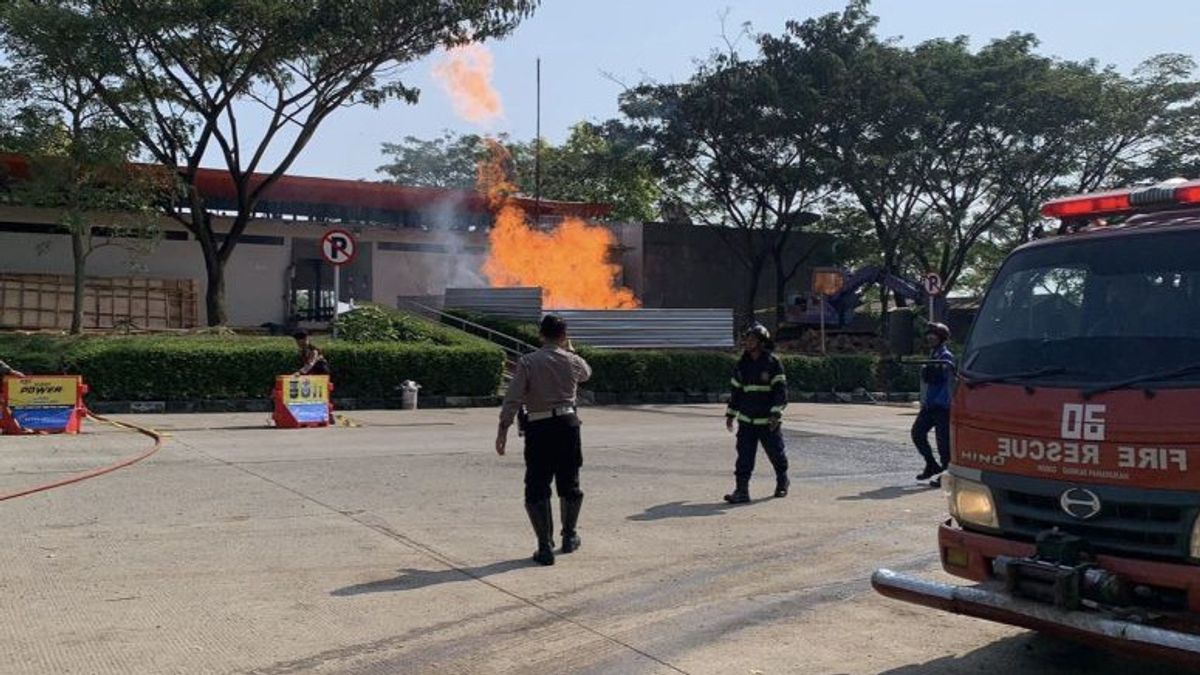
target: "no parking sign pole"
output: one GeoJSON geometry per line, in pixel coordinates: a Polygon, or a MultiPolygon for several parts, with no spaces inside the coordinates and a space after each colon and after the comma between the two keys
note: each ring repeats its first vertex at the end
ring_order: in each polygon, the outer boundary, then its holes
{"type": "Polygon", "coordinates": [[[321,241],[321,250],[323,258],[334,267],[334,312],[332,330],[334,339],[338,339],[338,327],[337,322],[340,305],[340,272],[341,266],[351,263],[355,258],[357,250],[356,240],[349,232],[339,229],[331,229],[325,233],[321,241]]]}
{"type": "Polygon", "coordinates": [[[934,307],[934,298],[942,292],[942,281],[939,275],[934,272],[929,272],[923,278],[923,285],[928,297],[928,304],[929,322],[935,322],[934,307]]]}

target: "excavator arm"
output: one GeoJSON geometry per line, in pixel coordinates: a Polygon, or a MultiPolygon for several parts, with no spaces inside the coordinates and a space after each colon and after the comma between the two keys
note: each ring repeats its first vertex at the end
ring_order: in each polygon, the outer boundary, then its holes
{"type": "MultiPolygon", "coordinates": [[[[864,289],[875,284],[879,284],[911,303],[921,305],[928,302],[929,296],[921,285],[891,274],[878,265],[871,265],[862,268],[847,276],[840,291],[826,299],[826,321],[831,326],[844,326],[850,323],[855,310],[863,303],[862,293],[864,289]]],[[[801,314],[793,314],[792,320],[799,323],[810,324],[819,322],[820,316],[818,307],[811,307],[801,314]]]]}

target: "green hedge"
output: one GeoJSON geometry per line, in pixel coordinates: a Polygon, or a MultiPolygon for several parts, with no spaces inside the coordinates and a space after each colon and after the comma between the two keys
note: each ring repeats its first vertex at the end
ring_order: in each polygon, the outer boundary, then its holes
{"type": "Polygon", "coordinates": [[[535,323],[528,323],[515,320],[499,318],[459,309],[447,309],[445,313],[471,322],[520,340],[535,346],[540,345],[539,326],[535,323]]]}
{"type": "Polygon", "coordinates": [[[887,389],[891,391],[916,392],[920,390],[920,367],[902,365],[894,360],[881,360],[877,367],[878,379],[887,384],[887,389]]]}
{"type": "Polygon", "coordinates": [[[608,393],[667,392],[679,391],[696,392],[717,392],[727,390],[735,358],[732,354],[720,352],[603,350],[584,349],[580,352],[593,368],[593,379],[585,386],[595,391],[608,393]]]}
{"type": "Polygon", "coordinates": [[[29,335],[13,333],[0,333],[0,359],[5,361],[18,370],[28,373],[57,373],[62,371],[65,354],[73,346],[79,343],[84,338],[46,335],[29,335]]]}
{"type": "Polygon", "coordinates": [[[457,345],[479,346],[487,343],[481,339],[440,323],[380,305],[366,304],[338,317],[339,337],[352,342],[385,342],[428,343],[448,346],[457,345]]]}
{"type": "MultiPolygon", "coordinates": [[[[294,371],[299,365],[294,343],[286,338],[168,336],[146,337],[93,337],[77,338],[0,334],[0,357],[25,372],[70,372],[84,375],[97,400],[156,400],[258,398],[267,396],[277,375],[294,371]]],[[[408,378],[421,383],[425,395],[493,395],[499,387],[504,357],[498,348],[469,338],[470,344],[446,346],[428,343],[379,342],[322,344],[334,369],[335,396],[351,398],[395,398],[399,383],[408,378]]],[[[588,388],[602,393],[726,392],[736,354],[718,351],[586,350],[581,350],[595,370],[588,388]]],[[[782,354],[792,392],[873,390],[918,391],[918,369],[872,356],[857,355],[821,357],[782,354]]]]}
{"type": "MultiPolygon", "coordinates": [[[[30,372],[64,372],[82,374],[96,400],[163,400],[268,398],[277,375],[293,372],[300,365],[294,342],[286,338],[209,338],[162,336],[150,337],[64,339],[44,338],[40,341],[0,340],[0,354],[16,368],[30,372]]],[[[332,366],[336,398],[397,398],[397,386],[406,379],[418,381],[424,394],[485,396],[495,394],[501,381],[504,354],[495,347],[484,345],[441,346],[430,344],[337,342],[322,346],[332,366]]]]}
{"type": "MultiPolygon", "coordinates": [[[[672,392],[710,393],[727,391],[737,355],[726,352],[602,350],[586,349],[581,352],[593,367],[594,375],[587,388],[603,393],[672,392]]],[[[817,357],[783,354],[781,358],[788,376],[789,388],[792,392],[851,391],[861,388],[869,390],[916,391],[918,387],[914,370],[868,355],[844,355],[817,357]]]]}

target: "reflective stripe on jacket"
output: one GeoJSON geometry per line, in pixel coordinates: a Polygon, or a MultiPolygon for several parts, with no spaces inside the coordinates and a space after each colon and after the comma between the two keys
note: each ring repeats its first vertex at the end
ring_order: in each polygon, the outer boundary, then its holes
{"type": "Polygon", "coordinates": [[[731,380],[731,397],[726,416],[737,418],[740,422],[755,425],[767,425],[780,418],[787,405],[787,387],[786,376],[781,360],[770,352],[762,352],[758,359],[754,359],[746,351],[735,366],[731,380]]]}

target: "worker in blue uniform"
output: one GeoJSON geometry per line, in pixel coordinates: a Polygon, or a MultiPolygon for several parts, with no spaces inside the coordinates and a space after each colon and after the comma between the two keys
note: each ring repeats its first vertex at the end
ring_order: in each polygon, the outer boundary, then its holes
{"type": "Polygon", "coordinates": [[[950,329],[943,323],[930,323],[926,331],[926,339],[930,347],[929,362],[922,367],[921,374],[925,387],[921,402],[921,409],[911,431],[913,441],[925,462],[925,468],[916,478],[920,481],[934,479],[931,485],[940,486],[940,476],[948,467],[950,459],[950,432],[951,385],[955,366],[954,356],[947,346],[950,336],[950,329]],[[930,429],[934,430],[939,457],[935,460],[928,438],[930,429]]]}

